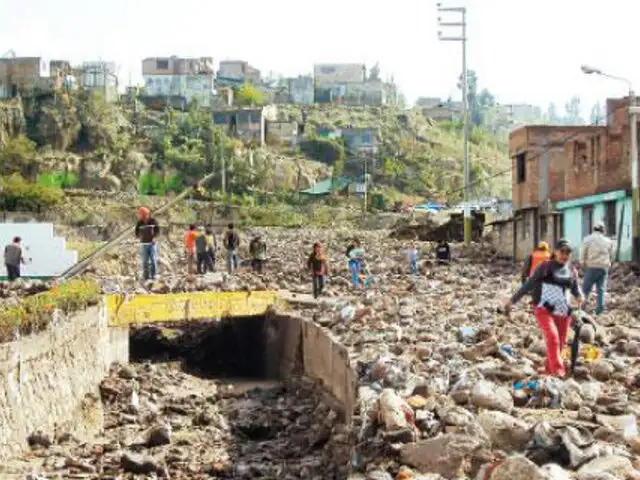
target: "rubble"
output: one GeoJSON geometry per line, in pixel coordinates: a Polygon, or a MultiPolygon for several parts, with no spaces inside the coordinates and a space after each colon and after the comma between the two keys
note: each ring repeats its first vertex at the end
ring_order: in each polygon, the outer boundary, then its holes
{"type": "MultiPolygon", "coordinates": [[[[135,364],[113,371],[100,388],[108,411],[100,461],[90,453],[94,448],[68,442],[62,455],[57,444],[33,447],[48,452],[51,466],[80,472],[91,467],[108,476],[141,468],[154,475],[188,479],[208,475],[224,478],[262,478],[441,479],[476,478],[480,480],[521,479],[565,480],[569,478],[620,480],[633,478],[640,463],[640,443],[638,429],[640,370],[639,356],[640,334],[635,318],[640,312],[640,287],[633,273],[617,266],[612,273],[606,314],[598,318],[597,332],[581,332],[584,345],[573,378],[550,378],[537,373],[545,358],[544,342],[524,300],[508,318],[498,310],[519,284],[519,271],[509,262],[496,259],[490,247],[484,244],[452,245],[454,263],[444,268],[432,263],[433,244],[419,242],[421,275],[416,281],[410,277],[406,256],[407,241],[389,238],[390,231],[240,229],[243,241],[259,230],[268,241],[269,258],[262,276],[243,268],[232,276],[222,271],[190,280],[186,279],[178,234],[161,241],[160,255],[173,270],[162,269],[156,282],[140,283],[133,241],[87,273],[100,281],[106,291],[218,291],[275,289],[297,299],[289,307],[326,328],[349,350],[352,365],[359,375],[358,400],[352,426],[343,426],[310,384],[295,388],[279,385],[233,393],[223,381],[199,378],[166,364],[135,364]],[[376,282],[367,289],[351,289],[344,254],[347,242],[356,235],[362,239],[367,266],[376,282]],[[304,264],[314,242],[321,242],[328,256],[331,273],[325,293],[316,304],[309,296],[312,285],[304,264]]],[[[247,259],[247,241],[242,242],[240,256],[247,259]]]]}

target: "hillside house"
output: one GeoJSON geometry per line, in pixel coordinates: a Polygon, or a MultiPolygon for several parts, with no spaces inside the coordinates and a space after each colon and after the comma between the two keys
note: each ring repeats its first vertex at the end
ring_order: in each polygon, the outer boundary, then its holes
{"type": "Polygon", "coordinates": [[[24,97],[34,95],[41,93],[50,93],[54,91],[55,85],[55,72],[51,72],[49,61],[40,57],[7,57],[5,58],[0,58],[0,99],[14,98],[19,95],[24,97]]]}
{"type": "Polygon", "coordinates": [[[228,108],[214,109],[212,112],[214,123],[216,125],[225,127],[229,135],[239,139],[246,143],[254,143],[258,146],[263,147],[266,141],[267,121],[277,121],[277,109],[273,106],[266,106],[264,107],[234,108],[228,108]]]}
{"type": "Polygon", "coordinates": [[[254,84],[258,84],[261,83],[261,71],[251,66],[248,62],[240,60],[226,60],[220,62],[219,69],[217,74],[220,82],[227,80],[241,84],[246,82],[254,84]]]}
{"type": "Polygon", "coordinates": [[[88,90],[100,93],[107,102],[113,102],[118,100],[118,78],[116,74],[117,68],[115,62],[94,61],[96,62],[83,62],[80,68],[77,69],[78,73],[77,78],[79,86],[88,90]]]}
{"type": "Polygon", "coordinates": [[[377,130],[373,128],[356,128],[352,127],[342,129],[342,135],[346,148],[349,153],[355,153],[365,151],[374,151],[377,145],[377,130]]]}
{"type": "Polygon", "coordinates": [[[171,99],[171,104],[177,103],[184,108],[193,100],[197,101],[200,106],[208,107],[212,105],[214,94],[214,76],[213,61],[212,57],[182,58],[175,56],[168,57],[157,57],[147,58],[142,61],[142,68],[145,87],[141,97],[148,97],[146,103],[151,99],[156,98],[160,100],[167,98],[171,99]]]}

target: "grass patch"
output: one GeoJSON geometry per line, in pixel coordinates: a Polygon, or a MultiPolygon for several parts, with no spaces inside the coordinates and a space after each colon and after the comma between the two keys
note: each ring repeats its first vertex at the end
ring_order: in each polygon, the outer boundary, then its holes
{"type": "Polygon", "coordinates": [[[18,305],[6,307],[0,310],[0,343],[5,343],[13,340],[15,330],[18,329],[21,335],[27,335],[44,330],[51,322],[55,309],[67,314],[86,309],[90,306],[97,304],[100,298],[100,288],[97,283],[86,280],[73,280],[37,295],[24,297],[18,305]]]}

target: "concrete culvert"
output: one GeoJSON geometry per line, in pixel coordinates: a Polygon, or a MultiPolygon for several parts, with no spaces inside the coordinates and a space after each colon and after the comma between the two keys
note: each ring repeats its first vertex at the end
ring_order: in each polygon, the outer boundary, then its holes
{"type": "Polygon", "coordinates": [[[277,372],[268,372],[269,355],[277,356],[279,352],[267,349],[267,338],[265,334],[266,316],[253,316],[219,320],[145,326],[132,328],[130,336],[130,357],[132,361],[182,361],[186,370],[204,377],[227,378],[277,379],[277,372]]]}

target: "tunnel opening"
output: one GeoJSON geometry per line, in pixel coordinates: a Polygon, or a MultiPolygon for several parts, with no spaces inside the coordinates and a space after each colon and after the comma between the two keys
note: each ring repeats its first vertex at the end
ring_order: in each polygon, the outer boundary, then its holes
{"type": "Polygon", "coordinates": [[[267,316],[262,316],[224,318],[220,320],[172,323],[138,326],[130,330],[130,360],[134,362],[159,362],[180,361],[184,370],[204,378],[213,378],[278,379],[278,373],[268,366],[278,361],[276,351],[269,347],[269,335],[267,335],[267,316]]]}

